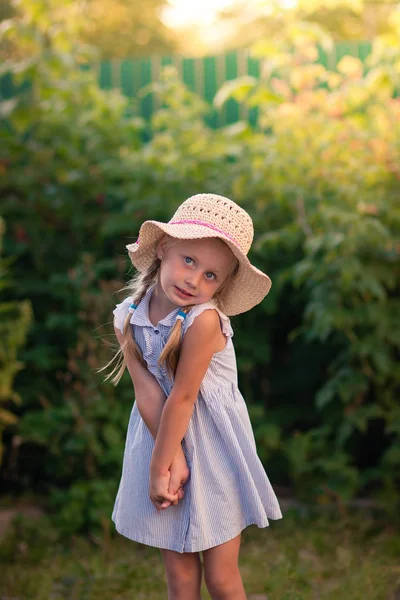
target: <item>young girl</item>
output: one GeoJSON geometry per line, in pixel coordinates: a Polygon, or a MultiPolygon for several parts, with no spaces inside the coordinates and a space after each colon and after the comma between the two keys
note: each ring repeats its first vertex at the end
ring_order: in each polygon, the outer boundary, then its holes
{"type": "Polygon", "coordinates": [[[128,286],[131,295],[114,309],[114,327],[120,346],[118,363],[110,375],[116,385],[127,366],[133,382],[136,400],[130,416],[120,484],[112,516],[118,532],[131,539],[161,549],[166,572],[169,600],[199,600],[203,568],[206,585],[213,599],[242,600],[246,598],[238,566],[241,531],[251,524],[266,528],[269,519],[282,518],[278,502],[257,454],[254,437],[245,402],[238,388],[235,354],[232,339],[233,333],[228,316],[245,312],[263,300],[272,285],[269,277],[250,264],[247,256],[253,237],[253,222],[244,210],[228,198],[211,194],[198,194],[186,200],[178,209],[169,223],[147,221],[142,224],[136,243],[127,246],[131,260],[139,273],[128,286]],[[203,564],[198,555],[203,551],[203,564]]]}

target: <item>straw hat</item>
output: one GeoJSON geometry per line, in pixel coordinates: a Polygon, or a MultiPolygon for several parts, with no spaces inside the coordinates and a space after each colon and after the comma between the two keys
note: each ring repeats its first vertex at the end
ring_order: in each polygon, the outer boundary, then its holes
{"type": "Polygon", "coordinates": [[[218,238],[222,239],[232,251],[239,263],[239,269],[232,282],[226,289],[221,298],[224,312],[229,316],[245,312],[261,302],[268,293],[271,286],[271,281],[269,277],[250,263],[247,257],[253,238],[254,230],[251,218],[246,211],[231,200],[225,197],[213,194],[198,194],[189,198],[181,204],[170,221],[166,223],[150,220],[143,223],[140,229],[138,238],[136,242],[127,246],[132,263],[140,271],[145,270],[153,261],[156,257],[156,246],[164,233],[174,238],[183,239],[218,238]]]}

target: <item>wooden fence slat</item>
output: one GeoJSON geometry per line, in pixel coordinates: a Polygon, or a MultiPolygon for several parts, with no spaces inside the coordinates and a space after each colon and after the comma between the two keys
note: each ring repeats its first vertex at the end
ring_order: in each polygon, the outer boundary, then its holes
{"type": "Polygon", "coordinates": [[[111,76],[112,88],[122,91],[121,90],[122,83],[121,78],[121,60],[119,59],[115,59],[110,61],[111,65],[111,76]]]}
{"type": "MultiPolygon", "coordinates": [[[[247,62],[249,51],[246,49],[237,52],[237,69],[238,77],[242,77],[248,75],[248,60],[247,62]]],[[[238,105],[239,115],[240,120],[248,120],[249,114],[248,107],[242,103],[238,105]]]]}
{"type": "Polygon", "coordinates": [[[182,68],[182,77],[183,81],[188,88],[193,92],[195,91],[196,85],[195,77],[194,58],[184,58],[182,68]]]}
{"type": "MultiPolygon", "coordinates": [[[[215,65],[216,71],[216,90],[218,91],[225,81],[225,58],[223,54],[216,55],[216,61],[215,65]]],[[[225,110],[217,109],[216,112],[218,124],[219,126],[223,126],[227,124],[225,110]]]]}
{"type": "MultiPolygon", "coordinates": [[[[231,80],[237,78],[237,52],[230,52],[225,55],[225,80],[231,80]]],[[[233,123],[239,120],[239,110],[238,103],[230,98],[225,104],[226,123],[233,123]]]]}
{"type": "MultiPolygon", "coordinates": [[[[160,81],[161,73],[162,69],[167,65],[163,62],[163,57],[153,57],[151,60],[151,65],[152,81],[155,82],[160,81]]],[[[156,111],[161,108],[161,101],[159,97],[155,94],[151,94],[153,105],[153,111],[156,111]]]]}
{"type": "Polygon", "coordinates": [[[112,89],[112,68],[110,60],[105,60],[100,63],[99,68],[99,84],[102,89],[112,89]]]}
{"type": "Polygon", "coordinates": [[[211,127],[218,127],[218,119],[217,114],[215,110],[212,106],[213,99],[217,91],[216,76],[216,58],[212,56],[208,56],[204,58],[204,97],[206,101],[210,104],[210,111],[205,120],[207,124],[211,127]]]}
{"type": "MultiPolygon", "coordinates": [[[[151,59],[141,59],[140,64],[140,88],[144,87],[152,82],[152,78],[151,59]]],[[[141,115],[146,119],[150,119],[151,115],[153,111],[153,99],[151,94],[146,94],[145,98],[142,98],[140,103],[141,107],[141,115]]]]}
{"type": "Polygon", "coordinates": [[[134,80],[133,61],[125,59],[121,61],[120,69],[121,73],[121,90],[124,95],[130,98],[134,98],[136,90],[135,89],[134,80]]]}
{"type": "MultiPolygon", "coordinates": [[[[260,61],[250,56],[249,55],[247,60],[248,66],[248,75],[252,76],[259,79],[260,73],[260,61]]],[[[257,108],[250,108],[248,118],[250,125],[254,127],[258,120],[259,112],[257,108]]]]}
{"type": "Polygon", "coordinates": [[[195,58],[194,64],[195,78],[195,92],[200,96],[204,97],[204,58],[195,58]]]}

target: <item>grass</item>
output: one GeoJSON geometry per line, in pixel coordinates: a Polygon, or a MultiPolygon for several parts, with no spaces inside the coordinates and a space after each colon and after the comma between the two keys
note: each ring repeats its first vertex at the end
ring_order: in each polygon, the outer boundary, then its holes
{"type": "MultiPolygon", "coordinates": [[[[361,513],[339,517],[335,514],[313,517],[302,517],[296,512],[287,512],[283,521],[273,522],[268,529],[248,528],[243,534],[240,564],[247,595],[268,595],[268,600],[396,600],[400,597],[400,533],[361,513]]],[[[63,544],[47,519],[31,523],[20,517],[0,545],[1,576],[0,581],[0,600],[165,600],[167,596],[159,550],[134,543],[117,534],[103,538],[77,536],[63,544]]],[[[204,589],[203,600],[210,598],[204,589]]]]}

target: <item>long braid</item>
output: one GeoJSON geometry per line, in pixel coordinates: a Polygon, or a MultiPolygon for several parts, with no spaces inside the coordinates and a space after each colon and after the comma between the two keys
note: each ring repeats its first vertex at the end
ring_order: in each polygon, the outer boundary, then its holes
{"type": "MultiPolygon", "coordinates": [[[[177,319],[171,331],[166,344],[161,353],[158,361],[160,365],[164,364],[169,372],[174,375],[175,375],[180,355],[181,347],[181,339],[183,322],[181,319],[177,319]]],[[[193,306],[186,306],[181,309],[186,315],[193,306]]]]}
{"type": "MultiPolygon", "coordinates": [[[[104,381],[110,380],[116,386],[120,380],[127,366],[126,357],[131,355],[135,357],[142,365],[147,367],[140,350],[134,338],[130,322],[131,314],[129,311],[124,321],[122,342],[116,353],[109,362],[98,371],[100,372],[107,369],[116,361],[114,367],[110,373],[105,377],[104,381]]],[[[132,298],[134,304],[138,305],[151,285],[157,282],[160,265],[159,259],[155,258],[146,271],[136,273],[132,280],[123,288],[119,291],[128,291],[132,298]]]]}

